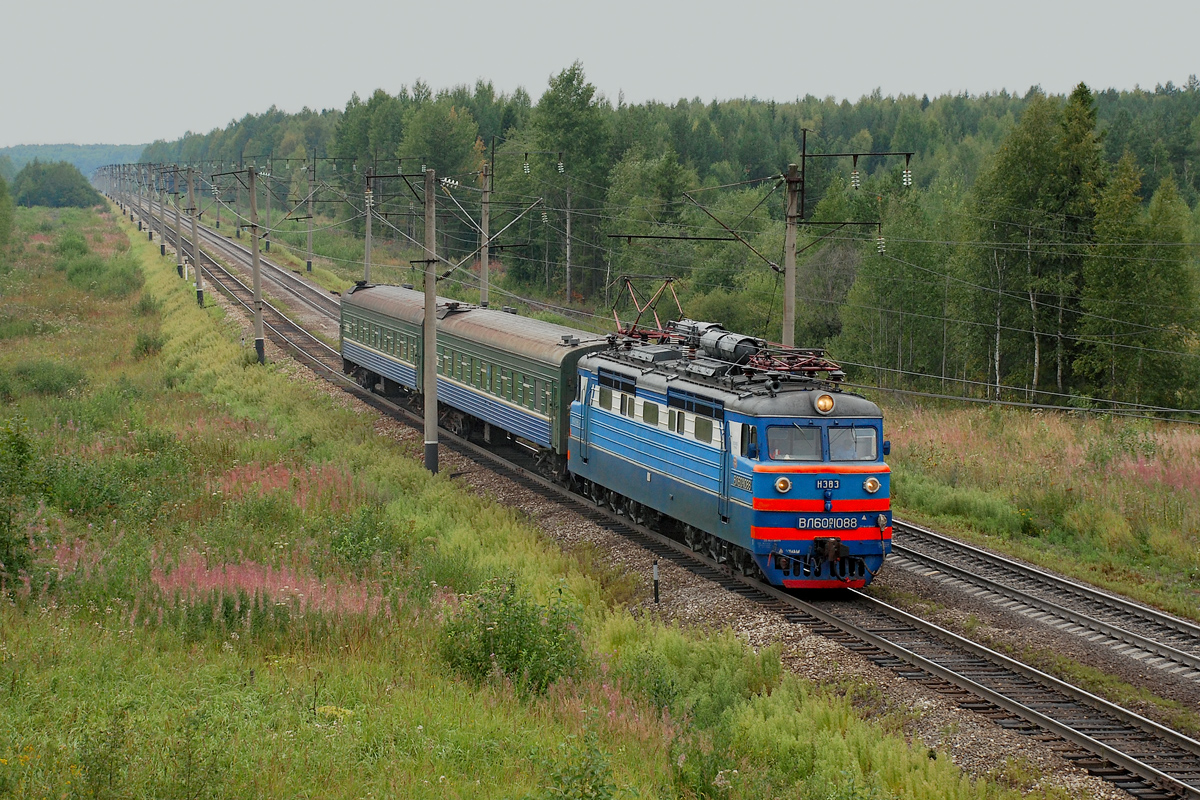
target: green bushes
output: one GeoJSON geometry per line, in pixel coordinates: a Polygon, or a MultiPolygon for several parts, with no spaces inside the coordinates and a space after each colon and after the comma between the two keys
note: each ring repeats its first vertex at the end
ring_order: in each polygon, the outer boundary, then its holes
{"type": "Polygon", "coordinates": [[[139,265],[134,257],[127,253],[119,253],[106,260],[95,254],[84,255],[68,260],[66,264],[67,279],[76,288],[102,297],[121,298],[128,296],[142,287],[144,280],[139,265]]]}
{"type": "MultiPolygon", "coordinates": [[[[384,509],[378,505],[366,505],[361,507],[341,526],[332,532],[330,548],[333,554],[338,560],[355,569],[360,569],[371,563],[376,557],[385,554],[397,558],[405,558],[410,548],[409,538],[388,518],[384,509]]],[[[415,526],[415,521],[409,520],[408,531],[410,535],[415,526]]]]}
{"type": "Polygon", "coordinates": [[[30,566],[31,557],[28,541],[23,528],[19,523],[21,512],[37,489],[38,485],[34,475],[35,457],[33,446],[20,419],[14,418],[7,421],[0,430],[0,585],[8,584],[11,588],[11,581],[30,566]]]}
{"type": "Polygon", "coordinates": [[[0,316],[0,340],[40,335],[52,334],[58,330],[58,326],[41,320],[33,319],[25,319],[8,316],[0,316]]]}
{"type": "Polygon", "coordinates": [[[477,681],[493,675],[507,677],[522,691],[541,693],[553,682],[572,673],[584,661],[580,630],[581,610],[571,601],[560,597],[545,605],[539,604],[511,580],[492,579],[475,595],[465,597],[458,613],[442,627],[438,646],[446,661],[462,674],[477,681]]]}
{"type": "Polygon", "coordinates": [[[162,301],[158,299],[152,294],[146,292],[141,295],[138,301],[134,306],[133,310],[136,315],[142,317],[150,317],[155,316],[161,312],[163,306],[162,301]]]}
{"type": "Polygon", "coordinates": [[[84,372],[73,365],[44,359],[33,361],[20,362],[6,373],[0,372],[0,395],[10,400],[22,394],[30,394],[46,396],[64,396],[75,389],[82,388],[88,380],[84,372]]]}
{"type": "Polygon", "coordinates": [[[152,333],[138,332],[132,353],[135,359],[139,359],[158,354],[162,349],[165,343],[164,337],[158,333],[152,333]]]}
{"type": "Polygon", "coordinates": [[[55,245],[54,252],[65,259],[73,259],[87,254],[89,250],[86,240],[83,235],[76,231],[66,231],[59,239],[55,245]]]}

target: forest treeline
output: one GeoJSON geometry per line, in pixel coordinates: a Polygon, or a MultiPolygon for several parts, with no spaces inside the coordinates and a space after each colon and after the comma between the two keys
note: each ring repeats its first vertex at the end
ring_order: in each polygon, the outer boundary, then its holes
{"type": "MultiPolygon", "coordinates": [[[[1145,89],[1093,91],[1081,83],[1068,97],[1043,93],[884,97],[877,91],[854,103],[810,96],[787,103],[749,99],[632,104],[600,96],[578,63],[553,76],[536,102],[523,88],[505,95],[487,81],[435,91],[420,81],[395,93],[351,98],[344,109],[249,115],[220,129],[147,146],[142,162],[268,165],[281,205],[307,195],[305,161],[316,164],[323,223],[361,231],[363,174],[416,173],[428,165],[461,184],[439,201],[439,232],[448,257],[469,254],[479,242],[466,217],[478,215],[481,165],[493,164],[492,231],[500,230],[540,198],[542,204],[499,236],[493,258],[505,290],[603,314],[628,274],[644,290],[664,275],[674,277],[686,312],[743,332],[780,340],[784,195],[779,176],[807,150],[798,275],[796,342],[829,348],[856,379],[891,387],[1054,404],[1125,402],[1168,408],[1196,408],[1198,401],[1196,210],[1200,192],[1200,80],[1145,89]],[[891,151],[915,155],[826,158],[822,154],[891,151]],[[913,186],[901,179],[904,167],[913,169],[913,186]]],[[[391,179],[376,201],[395,232],[420,237],[420,189],[391,179]]]]}
{"type": "Polygon", "coordinates": [[[0,148],[0,175],[11,182],[17,171],[35,159],[44,162],[64,161],[72,164],[86,175],[91,175],[96,169],[109,164],[134,161],[145,148],[146,144],[124,145],[86,144],[47,144],[43,145],[18,145],[0,148]]]}
{"type": "Polygon", "coordinates": [[[35,159],[23,167],[14,177],[11,190],[16,205],[26,207],[39,206],[55,208],[70,207],[86,208],[102,203],[101,196],[76,167],[68,162],[45,162],[35,159]]]}

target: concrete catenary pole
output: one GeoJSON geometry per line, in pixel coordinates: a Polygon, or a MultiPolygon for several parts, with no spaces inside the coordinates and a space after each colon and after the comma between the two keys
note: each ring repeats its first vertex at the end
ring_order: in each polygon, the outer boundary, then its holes
{"type": "Polygon", "coordinates": [[[272,192],[271,182],[273,177],[272,171],[273,165],[273,159],[268,155],[268,161],[267,170],[264,183],[266,227],[263,240],[265,252],[270,252],[270,233],[272,226],[271,208],[272,192]]]}
{"type": "Polygon", "coordinates": [[[255,349],[259,364],[265,364],[265,350],[263,329],[261,275],[259,249],[256,186],[256,168],[252,166],[247,168],[249,196],[250,200],[250,222],[254,310],[255,314],[254,321],[255,349]]]}
{"type": "Polygon", "coordinates": [[[187,171],[188,193],[188,199],[190,216],[192,265],[195,276],[196,294],[197,302],[200,307],[204,306],[202,270],[200,260],[200,252],[197,225],[198,210],[194,186],[194,171],[190,166],[187,171]]]}
{"type": "Polygon", "coordinates": [[[364,283],[370,284],[372,236],[372,224],[374,197],[370,172],[368,171],[366,179],[365,200],[365,212],[366,218],[364,260],[364,283]]]}
{"type": "Polygon", "coordinates": [[[438,409],[436,381],[437,377],[436,296],[436,182],[434,169],[428,169],[425,174],[424,196],[425,212],[425,256],[423,351],[424,431],[425,453],[425,466],[433,475],[438,472],[438,409]]]}
{"type": "Polygon", "coordinates": [[[572,298],[571,264],[572,246],[572,238],[571,191],[569,186],[566,191],[566,238],[565,249],[566,271],[566,305],[570,305],[572,298]]]}
{"type": "Polygon", "coordinates": [[[165,164],[159,165],[157,183],[159,191],[159,205],[160,257],[166,257],[167,202],[167,184],[165,170],[165,164]]]}
{"type": "Polygon", "coordinates": [[[172,176],[172,184],[174,204],[175,230],[175,246],[177,257],[177,271],[180,277],[184,277],[183,233],[180,212],[179,188],[178,183],[178,167],[176,166],[172,176]]]}
{"type": "Polygon", "coordinates": [[[489,227],[491,186],[492,178],[489,164],[485,163],[483,167],[483,185],[481,219],[481,278],[480,305],[486,308],[489,304],[489,278],[490,256],[489,250],[490,238],[489,227]]]}
{"type": "Polygon", "coordinates": [[[785,282],[783,304],[782,343],[786,347],[794,347],[795,315],[797,235],[799,184],[798,168],[796,164],[788,164],[787,181],[784,262],[784,274],[785,282]]]}
{"type": "Polygon", "coordinates": [[[315,179],[316,165],[317,163],[315,153],[312,164],[308,170],[307,237],[307,255],[306,268],[307,272],[312,272],[313,251],[313,221],[314,205],[315,179]]]}

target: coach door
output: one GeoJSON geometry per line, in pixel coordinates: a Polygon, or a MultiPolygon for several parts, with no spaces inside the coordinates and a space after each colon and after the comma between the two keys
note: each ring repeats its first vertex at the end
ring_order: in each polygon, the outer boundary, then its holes
{"type": "Polygon", "coordinates": [[[591,396],[592,392],[592,380],[590,376],[580,375],[581,393],[581,420],[579,454],[585,464],[588,460],[588,448],[590,419],[592,412],[591,396]]]}

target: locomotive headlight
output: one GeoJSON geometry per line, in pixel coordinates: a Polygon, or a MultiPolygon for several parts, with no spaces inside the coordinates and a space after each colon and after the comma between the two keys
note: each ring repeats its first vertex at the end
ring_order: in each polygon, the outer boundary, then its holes
{"type": "Polygon", "coordinates": [[[791,482],[789,478],[785,477],[781,477],[775,481],[775,486],[776,490],[781,493],[787,493],[791,487],[791,482]]]}
{"type": "Polygon", "coordinates": [[[876,477],[872,476],[864,480],[863,487],[864,491],[872,494],[878,491],[881,486],[881,482],[876,477]]]}
{"type": "Polygon", "coordinates": [[[834,408],[835,403],[833,397],[828,394],[822,394],[816,399],[815,404],[816,409],[820,414],[825,415],[829,414],[834,408]]]}

